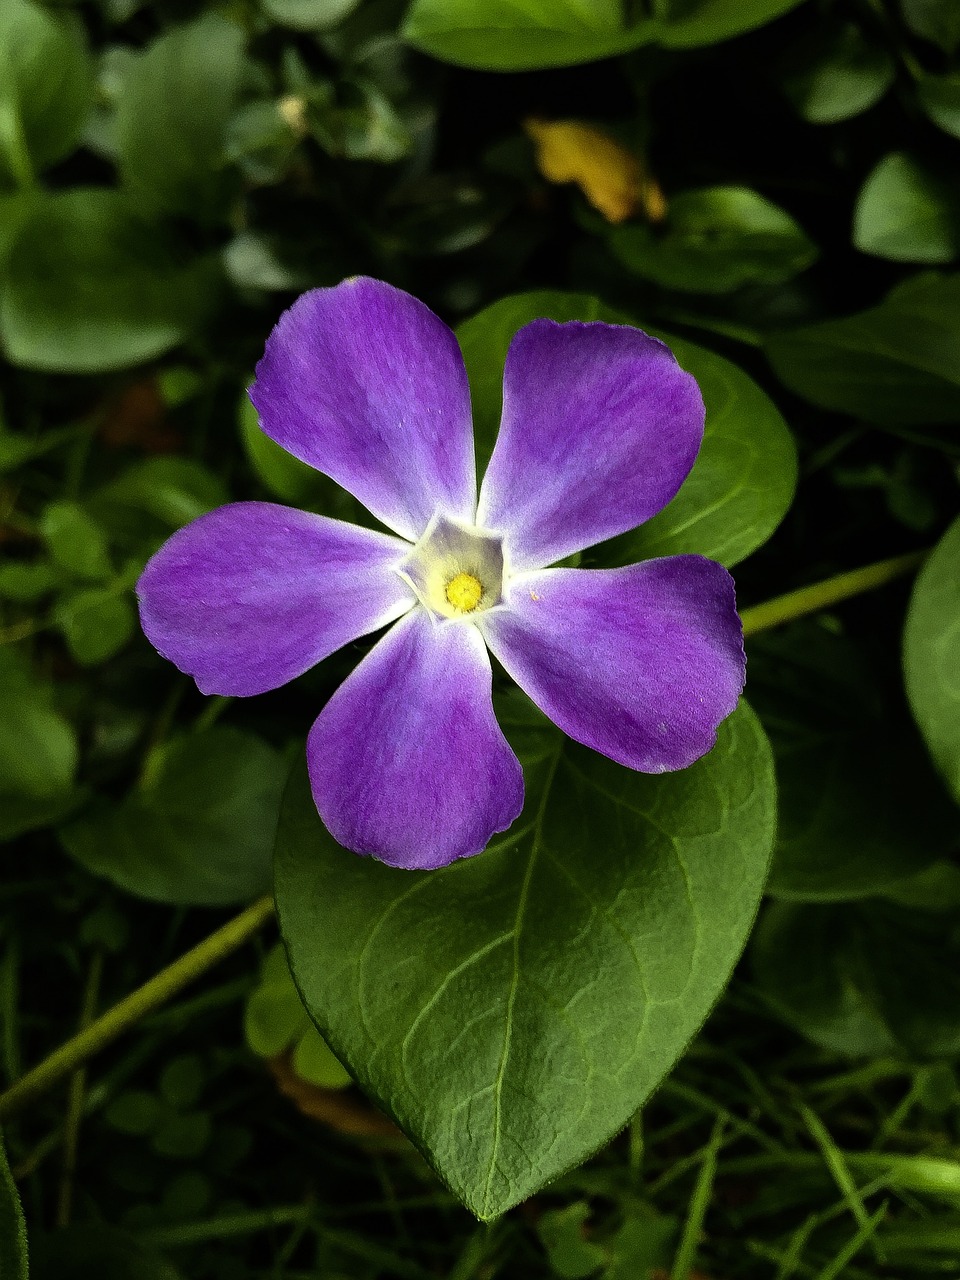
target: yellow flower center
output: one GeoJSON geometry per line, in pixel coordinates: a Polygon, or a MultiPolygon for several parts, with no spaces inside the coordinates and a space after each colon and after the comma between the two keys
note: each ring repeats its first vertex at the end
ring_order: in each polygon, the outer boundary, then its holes
{"type": "Polygon", "coordinates": [[[470,612],[477,608],[483,594],[483,588],[481,583],[474,575],[464,572],[460,572],[447,583],[445,591],[447,602],[456,609],[462,612],[470,612]]]}

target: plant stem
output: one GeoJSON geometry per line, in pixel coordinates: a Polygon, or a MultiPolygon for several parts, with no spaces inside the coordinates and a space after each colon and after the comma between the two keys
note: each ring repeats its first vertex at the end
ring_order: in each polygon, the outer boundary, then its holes
{"type": "MultiPolygon", "coordinates": [[[[0,1095],[0,1119],[17,1111],[76,1070],[92,1056],[253,936],[273,915],[273,900],[264,896],[88,1026],[0,1095]]],[[[745,636],[750,636],[836,604],[887,583],[918,568],[929,552],[918,552],[885,560],[786,594],[742,611],[745,636]]]]}
{"type": "Polygon", "coordinates": [[[886,584],[913,571],[921,565],[929,552],[923,551],[892,558],[824,580],[741,611],[744,633],[747,637],[832,606],[853,597],[886,584]]]}
{"type": "MultiPolygon", "coordinates": [[[[63,1164],[59,1190],[56,1220],[57,1228],[65,1228],[69,1223],[73,1199],[73,1191],[79,1147],[79,1132],[83,1116],[87,1077],[85,1063],[72,1074],[70,1081],[63,1148],[63,1164]]],[[[78,1028],[81,1032],[91,1024],[97,1003],[103,967],[103,950],[97,949],[91,960],[78,1028]]]]}
{"type": "Polygon", "coordinates": [[[0,1096],[0,1117],[5,1118],[19,1110],[70,1074],[97,1052],[185,987],[256,934],[272,916],[274,910],[272,898],[265,895],[62,1045],[0,1096]]]}
{"type": "Polygon", "coordinates": [[[220,1240],[307,1221],[313,1211],[309,1204],[297,1204],[228,1215],[208,1220],[149,1229],[141,1234],[149,1243],[160,1248],[183,1247],[212,1240],[220,1240]]]}

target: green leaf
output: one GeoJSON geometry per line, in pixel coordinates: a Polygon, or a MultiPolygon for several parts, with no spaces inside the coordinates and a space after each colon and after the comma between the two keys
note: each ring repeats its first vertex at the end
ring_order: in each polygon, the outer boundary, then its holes
{"type": "Polygon", "coordinates": [[[620,0],[413,0],[402,31],[405,39],[435,57],[460,65],[488,70],[509,71],[572,65],[626,53],[652,41],[677,49],[713,44],[755,28],[795,8],[802,0],[654,0],[652,13],[625,24],[620,0]]]}
{"type": "Polygon", "coordinates": [[[17,238],[30,213],[33,201],[33,192],[23,192],[16,194],[6,195],[0,194],[0,277],[2,277],[8,257],[17,238]]]}
{"type": "Polygon", "coordinates": [[[863,896],[920,871],[956,845],[957,815],[924,757],[905,708],[890,704],[874,666],[860,648],[816,623],[801,622],[779,633],[749,641],[750,695],[771,738],[777,767],[779,799],[778,841],[767,891],[778,896],[809,900],[839,900],[863,896]]]}
{"type": "Polygon", "coordinates": [[[310,30],[325,30],[337,25],[359,6],[360,0],[261,0],[262,9],[271,18],[277,22],[295,29],[310,30]]]}
{"type": "Polygon", "coordinates": [[[814,40],[793,52],[784,69],[783,87],[800,115],[810,123],[827,124],[851,118],[869,109],[883,97],[894,81],[895,71],[893,60],[884,49],[867,41],[857,26],[848,23],[834,28],[819,26],[814,33],[814,40]]]}
{"type": "Polygon", "coordinates": [[[0,598],[27,603],[33,602],[50,593],[60,583],[60,577],[52,565],[43,560],[34,562],[13,562],[0,566],[0,598]]]}
{"type": "Polygon", "coordinates": [[[545,1211],[537,1224],[537,1231],[546,1252],[552,1273],[566,1280],[581,1280],[597,1272],[607,1260],[607,1253],[601,1246],[587,1239],[585,1233],[586,1224],[591,1215],[591,1207],[587,1201],[577,1201],[562,1208],[545,1211]]]}
{"type": "Polygon", "coordinates": [[[935,763],[955,798],[960,802],[960,518],[949,528],[921,570],[914,587],[905,625],[903,657],[907,693],[915,717],[935,763]]]}
{"type": "Polygon", "coordinates": [[[260,427],[258,415],[245,390],[239,401],[238,422],[241,440],[249,462],[259,478],[270,492],[284,501],[299,506],[307,505],[322,492],[323,480],[319,472],[302,462],[273,441],[260,427]]]}
{"type": "Polygon", "coordinates": [[[351,1077],[313,1026],[293,981],[282,945],[278,944],[266,955],[261,972],[261,983],[252,993],[246,1005],[244,1020],[245,1037],[249,1047],[260,1056],[273,1057],[292,1048],[291,1065],[299,1077],[319,1087],[338,1089],[351,1083],[351,1077]]]}
{"type": "Polygon", "coordinates": [[[331,1050],[315,1028],[311,1024],[294,1047],[292,1065],[297,1075],[310,1083],[322,1088],[335,1089],[343,1088],[352,1083],[351,1076],[331,1050]]]}
{"type": "Polygon", "coordinates": [[[69,427],[58,430],[47,429],[34,436],[4,431],[0,422],[0,473],[19,468],[29,461],[48,452],[70,439],[76,439],[76,430],[69,427]]]}
{"type": "Polygon", "coordinates": [[[131,638],[136,628],[136,616],[128,588],[109,587],[93,588],[63,594],[58,600],[53,613],[54,621],[63,634],[71,654],[80,665],[91,666],[100,663],[115,655],[131,638]],[[123,590],[125,594],[118,594],[118,590],[123,590]]]}
{"type": "Polygon", "coordinates": [[[78,504],[67,501],[54,501],[45,508],[40,521],[40,531],[55,562],[74,577],[95,582],[101,582],[112,577],[112,568],[105,538],[100,528],[78,504]]]}
{"type": "Polygon", "coordinates": [[[51,372],[93,373],[126,367],[155,357],[182,341],[207,312],[211,280],[207,262],[182,263],[156,230],[136,217],[120,191],[88,188],[38,198],[16,240],[0,295],[0,333],[13,363],[51,372]]]}
{"type": "Polygon", "coordinates": [[[67,155],[82,135],[93,92],[93,68],[78,23],[56,17],[27,0],[4,0],[0,8],[0,184],[28,188],[37,172],[67,155]]]}
{"type": "Polygon", "coordinates": [[[229,494],[221,478],[198,462],[181,457],[157,457],[147,459],[131,467],[97,493],[93,505],[118,505],[144,511],[171,528],[178,528],[211,510],[229,501],[229,494]]]}
{"type": "Polygon", "coordinates": [[[770,746],[745,705],[722,725],[716,749],[686,771],[655,776],[637,774],[567,742],[516,697],[500,718],[526,767],[528,801],[516,825],[480,855],[432,873],[405,873],[341,849],[316,814],[304,768],[295,772],[284,801],[276,849],[276,890],[281,926],[295,980],[321,1033],[358,1082],[405,1130],[444,1180],[479,1218],[493,1219],[598,1148],[623,1126],[675,1063],[725,984],[754,916],[774,835],[774,790],[770,746]]]}
{"type": "Polygon", "coordinates": [[[244,1027],[246,1042],[253,1052],[260,1056],[271,1057],[283,1052],[309,1027],[309,1018],[292,981],[289,977],[286,984],[273,983],[260,985],[251,995],[245,1008],[244,1027]]]}
{"type": "Polygon", "coordinates": [[[798,7],[802,0],[652,0],[654,13],[663,20],[656,34],[658,42],[669,48],[685,48],[705,46],[721,42],[766,24],[798,7]]]}
{"type": "Polygon", "coordinates": [[[841,1053],[876,1056],[896,1053],[914,1059],[954,1057],[960,1052],[960,946],[953,912],[912,911],[878,900],[860,904],[828,905],[775,904],[762,918],[751,949],[759,989],[784,1019],[818,1044],[841,1053]]]}
{"type": "Polygon", "coordinates": [[[621,52],[652,38],[653,24],[646,20],[624,29],[620,0],[431,0],[414,0],[401,33],[409,42],[440,59],[465,66],[504,71],[575,64],[621,52]]]}
{"type": "Polygon", "coordinates": [[[787,213],[748,188],[729,186],[687,191],[671,198],[667,219],[660,227],[635,222],[610,229],[609,245],[620,261],[631,271],[666,288],[705,293],[726,293],[752,283],[777,283],[801,272],[815,260],[818,251],[802,230],[787,213]]]}
{"type": "Polygon", "coordinates": [[[4,1145],[0,1140],[0,1280],[28,1280],[28,1257],[26,1224],[17,1188],[11,1173],[4,1145]]]}
{"type": "Polygon", "coordinates": [[[157,901],[212,906],[246,901],[267,890],[270,882],[270,852],[286,769],[281,756],[258,737],[236,729],[219,727],[193,733],[164,747],[138,788],[121,803],[101,801],[60,829],[60,837],[68,852],[94,874],[102,875],[129,892],[157,901]]]}
{"type": "Polygon", "coordinates": [[[948,54],[954,53],[960,44],[960,12],[954,0],[900,0],[905,22],[912,32],[937,44],[948,54]]]}
{"type": "Polygon", "coordinates": [[[947,263],[956,258],[960,233],[960,190],[905,153],[893,153],[882,159],[869,176],[860,192],[854,212],[853,243],[860,251],[897,261],[934,264],[947,263]]]}
{"type": "MultiPolygon", "coordinates": [[[[731,567],[765,542],[788,510],[796,486],[796,452],[792,437],[774,404],[745,373],[729,361],[686,340],[649,329],[669,344],[680,364],[698,379],[707,409],[704,443],[692,472],[669,507],[639,529],[609,543],[595,553],[606,565],[628,564],[643,558],[690,552],[705,554],[731,567]]],[[[545,291],[511,296],[491,305],[460,326],[458,333],[470,377],[480,468],[485,466],[493,447],[500,416],[503,365],[509,342],[519,327],[542,315],[558,321],[597,320],[621,324],[635,321],[588,295],[545,291]]]]}
{"type": "Polygon", "coordinates": [[[267,953],[261,966],[260,983],[250,995],[244,1012],[244,1031],[247,1044],[258,1055],[268,1057],[281,1053],[297,1041],[311,1025],[310,1020],[294,984],[282,945],[278,943],[267,953]]]}
{"type": "Polygon", "coordinates": [[[339,81],[334,92],[325,87],[308,98],[309,109],[307,115],[311,133],[331,156],[352,160],[368,160],[380,163],[393,163],[408,155],[413,145],[413,138],[401,114],[375,84],[359,76],[339,81]]]}
{"type": "Polygon", "coordinates": [[[793,391],[821,407],[851,414],[881,425],[919,425],[955,422],[960,415],[960,275],[926,275],[914,278],[895,289],[882,304],[857,314],[775,334],[766,339],[765,351],[777,375],[793,391]]]}
{"type": "Polygon", "coordinates": [[[921,105],[930,120],[946,132],[954,137],[960,138],[960,73],[946,75],[926,75],[918,83],[918,97],[921,105]]]}
{"type": "Polygon", "coordinates": [[[229,190],[225,165],[226,133],[244,69],[244,36],[239,26],[212,12],[159,36],[125,73],[117,108],[116,135],[121,176],[144,208],[151,212],[181,213],[200,221],[215,221],[223,215],[229,190]]]}
{"type": "Polygon", "coordinates": [[[71,726],[53,707],[52,687],[35,682],[27,667],[9,650],[0,651],[0,705],[4,709],[0,721],[0,839],[6,839],[60,818],[71,800],[78,755],[76,739],[71,726]]]}

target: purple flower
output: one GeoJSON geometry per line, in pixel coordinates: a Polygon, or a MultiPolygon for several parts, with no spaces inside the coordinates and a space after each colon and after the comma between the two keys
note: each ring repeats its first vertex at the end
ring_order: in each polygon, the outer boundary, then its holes
{"type": "Polygon", "coordinates": [[[329,831],[345,847],[406,869],[436,868],[477,852],[518,817],[523,801],[522,769],[493,716],[489,650],[534,702],[569,736],[632,769],[653,773],[684,768],[708,751],[743,687],[745,661],[732,579],[721,566],[698,555],[681,555],[608,571],[544,567],[652,518],[674,496],[693,464],[702,439],[704,410],[698,387],[662,343],[629,326],[535,320],[516,333],[507,356],[500,435],[477,497],[468,383],[454,334],[419,300],[382,282],[360,277],[304,294],[281,318],[267,343],[251,395],[266,433],[295,457],[330,476],[364,504],[391,534],[264,502],[240,502],[215,510],[175,533],[149,562],[138,584],[143,629],[153,645],[209,694],[249,696],[282,686],[346,643],[384,627],[390,628],[327,703],[309,733],[307,752],[314,801],[329,831]]]}

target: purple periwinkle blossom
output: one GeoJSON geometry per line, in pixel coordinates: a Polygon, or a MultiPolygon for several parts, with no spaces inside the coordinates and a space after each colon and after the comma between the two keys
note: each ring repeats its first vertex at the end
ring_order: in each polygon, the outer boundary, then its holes
{"type": "Polygon", "coordinates": [[[722,566],[698,555],[678,555],[611,570],[549,567],[566,556],[641,524],[672,500],[695,460],[703,436],[704,406],[696,383],[661,342],[632,327],[537,319],[515,334],[505,364],[502,426],[488,469],[477,494],[468,384],[463,359],[452,331],[420,301],[382,282],[357,278],[304,294],[282,317],[268,340],[251,393],[265,433],[298,459],[335,479],[392,532],[381,532],[267,502],[238,502],[215,510],[176,532],[147,564],[138,585],[142,625],[152,644],[209,694],[248,696],[279,688],[351,640],[389,628],[322,709],[309,734],[307,752],[312,794],[323,822],[342,846],[398,867],[429,870],[477,853],[517,818],[523,803],[523,773],[493,714],[490,654],[565,734],[630,768],[651,773],[682,769],[707,752],[744,686],[745,659],[732,579],[722,566]]]}

